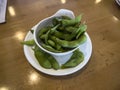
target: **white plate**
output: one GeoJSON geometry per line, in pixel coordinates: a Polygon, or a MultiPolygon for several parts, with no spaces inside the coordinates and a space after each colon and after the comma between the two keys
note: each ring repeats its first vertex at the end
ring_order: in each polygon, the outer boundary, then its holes
{"type": "Polygon", "coordinates": [[[120,6],[120,0],[115,0],[119,6],[120,6]]]}
{"type": "MultiPolygon", "coordinates": [[[[28,61],[33,67],[39,71],[49,75],[57,76],[68,75],[73,73],[81,69],[86,65],[90,58],[92,51],[92,45],[89,35],[86,33],[85,33],[87,37],[87,41],[85,43],[80,46],[80,50],[84,53],[85,57],[83,62],[82,62],[77,66],[73,68],[65,69],[53,70],[55,69],[46,69],[40,66],[40,65],[36,59],[34,55],[34,53],[32,49],[31,48],[31,47],[24,45],[24,53],[28,61]]],[[[30,31],[29,31],[26,36],[25,38],[25,42],[27,40],[33,39],[33,36],[30,31]]],[[[60,61],[59,63],[61,64],[64,62],[60,61]]],[[[60,58],[59,56],[58,59],[60,58]]]]}

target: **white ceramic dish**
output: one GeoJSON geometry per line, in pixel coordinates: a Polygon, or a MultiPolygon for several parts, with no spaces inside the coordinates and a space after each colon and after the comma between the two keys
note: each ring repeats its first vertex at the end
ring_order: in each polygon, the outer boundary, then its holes
{"type": "Polygon", "coordinates": [[[119,6],[120,6],[120,0],[115,0],[119,6]]]}
{"type": "MultiPolygon", "coordinates": [[[[92,51],[92,45],[89,35],[86,33],[85,33],[87,37],[87,41],[78,48],[83,52],[85,57],[83,62],[82,62],[77,66],[73,68],[65,69],[53,70],[55,69],[46,69],[40,66],[40,65],[36,59],[34,55],[34,53],[32,49],[31,48],[31,47],[24,45],[24,53],[29,63],[36,69],[41,72],[49,75],[58,76],[68,75],[73,73],[83,68],[88,62],[90,58],[92,51]]],[[[65,60],[66,60],[70,57],[64,56],[66,57],[61,56],[63,57],[55,57],[59,62],[61,64],[65,63],[64,59],[65,60]]],[[[33,39],[33,34],[32,36],[31,32],[28,32],[25,38],[25,42],[27,40],[29,40],[33,39]]]]}
{"type": "MultiPolygon", "coordinates": [[[[34,55],[34,53],[32,49],[30,49],[32,48],[25,45],[24,46],[24,53],[29,63],[36,69],[46,74],[50,75],[59,76],[71,74],[83,68],[87,63],[88,62],[92,52],[92,44],[89,36],[86,32],[85,34],[87,37],[87,41],[83,44],[79,46],[79,49],[83,52],[85,57],[83,62],[81,63],[77,66],[73,68],[65,69],[53,70],[55,69],[46,69],[40,66],[40,65],[36,59],[34,55]]],[[[66,15],[72,18],[74,18],[75,17],[73,12],[69,10],[65,9],[61,9],[59,10],[53,15],[49,17],[44,19],[41,21],[36,25],[32,28],[34,30],[34,34],[30,34],[32,33],[30,32],[29,31],[25,38],[25,41],[32,39],[34,39],[39,47],[44,51],[52,55],[53,55],[54,58],[58,61],[60,65],[63,64],[68,61],[72,54],[72,52],[75,50],[73,50],[69,52],[64,53],[60,53],[58,54],[47,51],[43,48],[39,46],[39,44],[37,43],[36,36],[37,32],[38,34],[39,29],[47,25],[45,24],[48,23],[49,25],[49,21],[50,23],[52,19],[51,18],[58,16],[66,15]],[[43,21],[45,21],[45,23],[40,23],[43,21]],[[46,23],[46,19],[48,19],[47,21],[46,23]]]]}

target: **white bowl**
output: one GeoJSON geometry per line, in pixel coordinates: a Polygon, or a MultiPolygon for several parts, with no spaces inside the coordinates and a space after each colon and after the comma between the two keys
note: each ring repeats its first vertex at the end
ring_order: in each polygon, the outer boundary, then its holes
{"type": "Polygon", "coordinates": [[[52,52],[42,47],[40,43],[41,43],[38,38],[38,33],[41,28],[51,25],[52,23],[53,18],[63,16],[61,15],[65,15],[71,18],[75,18],[74,13],[72,11],[65,9],[62,9],[58,10],[55,14],[40,21],[37,25],[35,30],[34,31],[34,39],[38,47],[44,51],[52,55],[57,56],[63,56],[71,54],[72,52],[79,48],[79,46],[71,50],[64,52],[60,53],[52,52]]]}

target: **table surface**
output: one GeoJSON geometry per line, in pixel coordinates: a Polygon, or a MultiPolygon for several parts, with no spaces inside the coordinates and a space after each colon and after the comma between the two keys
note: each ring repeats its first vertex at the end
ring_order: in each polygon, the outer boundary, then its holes
{"type": "Polygon", "coordinates": [[[6,23],[0,24],[0,80],[0,90],[120,90],[120,8],[117,3],[113,0],[48,0],[8,0],[6,18],[6,23]],[[92,55],[89,62],[87,64],[83,69],[78,71],[75,73],[70,75],[57,77],[44,74],[38,71],[30,65],[25,56],[23,50],[23,46],[19,42],[23,41],[30,28],[36,24],[41,20],[45,18],[54,14],[57,10],[62,9],[60,8],[65,8],[73,11],[76,17],[78,15],[83,12],[83,20],[87,22],[86,23],[88,27],[87,32],[89,35],[92,41],[93,48],[92,55]]]}

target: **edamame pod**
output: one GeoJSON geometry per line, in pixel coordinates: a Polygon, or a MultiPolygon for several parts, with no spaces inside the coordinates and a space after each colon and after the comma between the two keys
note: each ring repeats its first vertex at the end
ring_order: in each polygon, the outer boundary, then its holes
{"type": "Polygon", "coordinates": [[[64,19],[60,22],[63,24],[61,25],[65,27],[66,26],[74,25],[78,23],[80,23],[82,16],[82,14],[78,16],[74,19],[68,20],[64,19]]]}
{"type": "Polygon", "coordinates": [[[41,37],[39,38],[44,40],[46,36],[46,34],[44,34],[40,36],[41,37]]]}
{"type": "Polygon", "coordinates": [[[50,46],[51,45],[42,44],[41,46],[49,51],[60,53],[58,52],[62,52],[63,51],[59,51],[50,46]]]}
{"type": "Polygon", "coordinates": [[[77,35],[76,38],[77,40],[79,38],[81,34],[82,34],[86,31],[87,27],[87,25],[83,24],[82,23],[80,30],[77,35]]]}
{"type": "Polygon", "coordinates": [[[69,20],[71,20],[71,18],[67,16],[66,16],[62,15],[64,16],[58,17],[53,18],[52,22],[54,26],[55,25],[60,24],[62,19],[69,20]]]}
{"type": "Polygon", "coordinates": [[[47,43],[49,35],[50,31],[51,30],[47,31],[47,33],[45,35],[45,44],[48,44],[48,41],[47,43]]]}
{"type": "Polygon", "coordinates": [[[50,29],[50,34],[53,34],[56,29],[61,25],[59,24],[56,25],[56,26],[50,29]]]}
{"type": "MultiPolygon", "coordinates": [[[[78,39],[80,35],[84,32],[85,32],[86,28],[84,28],[84,23],[83,25],[79,25],[79,27],[74,27],[72,28],[71,26],[71,29],[74,29],[70,36],[71,37],[67,37],[69,38],[65,40],[72,40],[73,38],[78,39]]],[[[68,29],[69,29],[69,28],[68,27],[68,29]]]]}
{"type": "Polygon", "coordinates": [[[55,27],[57,24],[60,24],[61,19],[62,21],[61,17],[57,17],[53,18],[52,22],[55,27]]]}
{"type": "Polygon", "coordinates": [[[78,48],[77,50],[73,52],[73,54],[70,59],[70,60],[66,62],[66,63],[62,65],[62,69],[67,68],[71,68],[76,66],[80,64],[84,59],[84,55],[78,48]]]}
{"type": "Polygon", "coordinates": [[[48,42],[49,45],[53,47],[55,47],[55,42],[49,39],[48,42]]]}
{"type": "Polygon", "coordinates": [[[71,33],[74,33],[78,28],[77,27],[69,26],[65,28],[65,30],[71,33]]]}
{"type": "Polygon", "coordinates": [[[45,36],[45,44],[48,44],[48,41],[47,43],[49,35],[50,34],[54,33],[54,32],[56,29],[60,24],[57,25],[49,30],[47,32],[45,36]]]}
{"type": "Polygon", "coordinates": [[[55,43],[55,42],[50,39],[49,38],[48,43],[51,47],[55,48],[55,50],[62,51],[63,51],[63,50],[60,45],[55,43]]]}
{"type": "Polygon", "coordinates": [[[86,35],[84,34],[82,35],[77,39],[72,41],[70,41],[62,40],[54,36],[51,36],[51,39],[55,42],[62,46],[63,47],[70,48],[74,48],[80,45],[81,44],[83,44],[87,39],[86,35]]]}
{"type": "Polygon", "coordinates": [[[48,69],[52,68],[52,66],[50,62],[45,56],[43,52],[36,46],[34,50],[34,54],[40,65],[45,68],[48,69]]]}
{"type": "Polygon", "coordinates": [[[41,66],[47,69],[54,68],[52,69],[58,70],[60,67],[59,63],[56,61],[54,57],[46,53],[41,51],[39,48],[40,47],[35,46],[34,53],[36,58],[41,66]]]}
{"type": "Polygon", "coordinates": [[[21,44],[30,46],[34,46],[35,45],[35,41],[32,39],[33,40],[23,41],[22,40],[21,44]]]}
{"type": "Polygon", "coordinates": [[[59,51],[63,51],[62,47],[58,44],[56,44],[56,49],[59,51]]]}
{"type": "Polygon", "coordinates": [[[48,27],[41,28],[41,30],[40,30],[38,35],[39,37],[43,34],[47,32],[49,29],[50,31],[51,26],[46,26],[48,27]]]}
{"type": "Polygon", "coordinates": [[[52,66],[52,68],[56,70],[60,69],[60,65],[59,64],[54,57],[48,54],[46,54],[46,56],[50,62],[52,66]]]}
{"type": "Polygon", "coordinates": [[[67,40],[71,40],[73,38],[71,34],[68,34],[60,32],[56,30],[54,33],[54,37],[55,36],[61,39],[67,40]]]}

